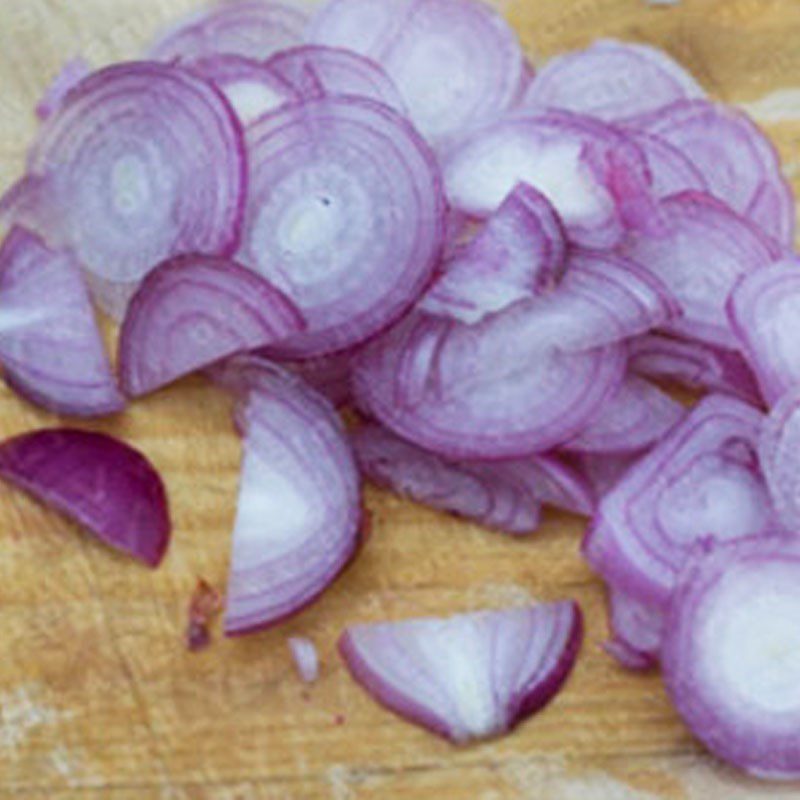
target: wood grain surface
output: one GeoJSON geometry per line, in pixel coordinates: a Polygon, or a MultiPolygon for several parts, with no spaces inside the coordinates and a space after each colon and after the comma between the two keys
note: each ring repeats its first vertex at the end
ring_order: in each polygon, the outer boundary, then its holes
{"type": "MultiPolygon", "coordinates": [[[[527,541],[512,541],[370,490],[368,503],[375,513],[375,533],[360,559],[317,605],[283,629],[243,641],[224,641],[216,630],[212,648],[194,656],[182,646],[187,604],[198,576],[224,589],[240,453],[225,398],[201,380],[191,380],[135,406],[121,418],[95,426],[129,440],[148,454],[166,478],[175,522],[174,542],[162,569],[152,573],[115,555],[16,492],[0,489],[0,798],[143,800],[249,800],[387,798],[466,800],[610,800],[784,798],[800,796],[800,787],[768,788],[723,770],[700,751],[667,703],[658,677],[627,675],[599,650],[605,631],[602,587],[578,558],[579,520],[549,513],[539,534],[527,541]],[[578,598],[587,613],[588,637],[577,671],[555,703],[504,741],[457,750],[381,710],[352,683],[335,654],[335,639],[346,623],[480,608],[568,596],[578,598]],[[292,634],[310,635],[320,648],[323,667],[320,683],[307,692],[295,676],[285,640],[292,634]]],[[[800,2],[796,0],[685,0],[676,7],[652,8],[641,0],[509,0],[503,8],[537,59],[586,44],[598,36],[613,36],[660,45],[690,67],[712,94],[728,102],[745,104],[773,134],[796,185],[800,162],[800,2]]],[[[96,64],[135,57],[157,28],[196,5],[188,0],[3,0],[0,4],[0,189],[18,176],[26,146],[35,130],[32,108],[49,79],[67,58],[83,53],[96,64]]],[[[28,406],[1,388],[0,436],[60,422],[28,406]]]]}

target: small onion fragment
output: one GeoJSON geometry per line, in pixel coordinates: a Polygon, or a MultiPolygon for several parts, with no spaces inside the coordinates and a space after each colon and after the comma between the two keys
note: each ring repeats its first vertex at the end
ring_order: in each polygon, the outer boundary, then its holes
{"type": "Polygon", "coordinates": [[[403,96],[416,127],[430,140],[441,143],[459,132],[504,112],[516,99],[523,76],[523,55],[515,33],[497,12],[477,0],[383,0],[379,4],[369,0],[329,0],[312,20],[308,35],[311,43],[346,48],[372,58],[384,68],[403,96]]]}
{"type": "Polygon", "coordinates": [[[59,109],[68,93],[93,71],[91,67],[83,58],[75,58],[66,62],[49,86],[36,107],[36,113],[38,118],[43,121],[49,118],[59,109]]]}
{"type": "Polygon", "coordinates": [[[265,276],[296,303],[306,318],[310,329],[270,351],[280,358],[307,358],[346,349],[381,331],[409,309],[429,283],[443,247],[445,206],[438,169],[433,154],[406,120],[387,107],[364,98],[325,97],[296,104],[262,118],[247,131],[250,166],[250,194],[240,261],[265,276]]]}
{"type": "Polygon", "coordinates": [[[244,436],[244,452],[237,517],[235,525],[225,624],[227,636],[240,636],[268,628],[296,614],[317,599],[356,554],[362,515],[358,472],[343,427],[332,406],[297,377],[262,363],[256,369],[246,363],[237,389],[249,388],[238,414],[238,425],[244,436]]]}
{"type": "Polygon", "coordinates": [[[661,610],[641,603],[630,596],[612,586],[609,595],[609,619],[612,638],[603,644],[604,649],[624,667],[634,671],[643,671],[655,668],[658,664],[664,629],[664,614],[661,610]]]}
{"type": "Polygon", "coordinates": [[[574,666],[583,638],[582,613],[575,602],[561,602],[530,607],[459,615],[445,619],[423,619],[359,625],[350,628],[340,637],[339,650],[352,676],[375,700],[404,718],[456,744],[503,735],[550,702],[561,689],[574,666]]]}
{"type": "Polygon", "coordinates": [[[796,624],[800,610],[800,543],[797,538],[765,537],[714,547],[708,555],[700,551],[687,564],[671,602],[662,651],[663,676],[673,704],[694,734],[717,756],[744,771],[765,779],[786,780],[800,777],[800,630],[796,624]]]}
{"type": "Polygon", "coordinates": [[[230,260],[199,255],[185,255],[169,260],[150,272],[131,302],[121,330],[119,345],[119,368],[122,387],[130,397],[142,396],[227,357],[266,346],[302,331],[304,323],[300,313],[287,298],[258,275],[230,260]]]}
{"type": "Polygon", "coordinates": [[[714,394],[702,400],[682,422],[646,456],[642,458],[602,500],[593,524],[584,541],[584,553],[588,561],[607,581],[641,602],[661,609],[668,600],[678,574],[694,544],[698,542],[735,540],[776,530],[777,522],[759,463],[757,448],[763,417],[757,410],[734,398],[714,394]]]}
{"type": "Polygon", "coordinates": [[[314,99],[326,95],[354,95],[373,99],[405,115],[406,106],[397,88],[381,66],[367,57],[346,49],[316,45],[305,45],[284,50],[276,54],[267,62],[266,67],[285,82],[302,99],[314,99]]]}
{"type": "Polygon", "coordinates": [[[471,242],[457,248],[445,264],[444,273],[424,297],[419,307],[430,313],[452,318],[470,324],[478,323],[489,314],[498,312],[521,299],[529,298],[554,288],[566,267],[566,243],[561,222],[547,199],[532,187],[520,183],[471,242]]]}
{"type": "Polygon", "coordinates": [[[14,227],[0,249],[0,359],[6,380],[13,389],[37,405],[60,414],[84,417],[96,417],[113,414],[124,409],[125,401],[118,389],[79,266],[68,253],[51,250],[41,239],[23,228],[14,227]]]}
{"type": "Polygon", "coordinates": [[[703,97],[704,92],[691,75],[661,50],[646,45],[600,39],[584,50],[565,54],[552,59],[538,72],[523,102],[526,108],[541,110],[558,109],[586,114],[608,121],[618,121],[656,110],[680,100],[703,97]]]}
{"type": "Polygon", "coordinates": [[[288,645],[296,666],[297,671],[300,677],[305,683],[310,684],[315,683],[319,677],[319,658],[317,650],[313,642],[306,637],[291,637],[288,641],[288,645]]]}
{"type": "Polygon", "coordinates": [[[759,444],[759,454],[766,479],[774,504],[784,523],[789,529],[800,531],[800,385],[782,398],[771,411],[763,427],[759,444]]]}
{"type": "Polygon", "coordinates": [[[760,388],[768,404],[774,404],[792,387],[800,385],[800,257],[778,263],[744,277],[735,288],[728,301],[728,313],[732,327],[749,362],[757,375],[760,388]]]}
{"type": "Polygon", "coordinates": [[[166,492],[159,474],[142,454],[128,445],[107,435],[72,429],[49,429],[22,435],[0,444],[0,477],[45,504],[59,511],[85,528],[106,544],[153,567],[160,563],[168,546],[171,528],[166,492]]]}
{"type": "Polygon", "coordinates": [[[298,6],[263,0],[232,0],[219,4],[211,10],[201,12],[192,16],[159,40],[150,50],[150,58],[163,61],[183,61],[218,55],[235,55],[262,61],[278,51],[301,43],[308,21],[306,14],[298,6]]]}

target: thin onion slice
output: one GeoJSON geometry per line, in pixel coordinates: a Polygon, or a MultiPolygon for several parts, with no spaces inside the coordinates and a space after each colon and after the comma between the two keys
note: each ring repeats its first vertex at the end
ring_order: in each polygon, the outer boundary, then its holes
{"type": "Polygon", "coordinates": [[[609,593],[609,620],[612,636],[602,647],[626,669],[645,672],[658,666],[664,630],[664,612],[658,609],[644,604],[612,586],[609,593]]]}
{"type": "Polygon", "coordinates": [[[125,401],[117,386],[79,266],[68,253],[52,251],[37,236],[22,228],[14,227],[0,249],[0,359],[6,380],[13,389],[37,405],[60,414],[84,417],[97,417],[113,414],[124,409],[125,401]]]}
{"type": "Polygon", "coordinates": [[[155,60],[168,61],[183,61],[219,55],[235,55],[262,61],[278,51],[301,43],[308,23],[307,15],[296,5],[262,0],[232,0],[218,4],[215,8],[195,14],[170,31],[151,48],[149,57],[155,60]]]}
{"type": "Polygon", "coordinates": [[[313,642],[306,637],[291,637],[288,641],[289,648],[295,663],[296,668],[300,677],[305,683],[310,684],[314,683],[318,680],[320,671],[319,662],[319,656],[316,648],[313,642]]]}
{"type": "Polygon", "coordinates": [[[763,401],[753,373],[740,353],[695,341],[686,341],[658,334],[650,334],[632,340],[629,344],[629,367],[633,373],[649,379],[673,382],[691,389],[708,391],[736,396],[753,405],[760,406],[763,401]]]}
{"type": "Polygon", "coordinates": [[[519,184],[471,242],[457,248],[445,263],[444,272],[425,296],[418,307],[428,312],[470,324],[478,323],[489,314],[501,311],[521,299],[533,297],[554,287],[564,272],[567,252],[564,232],[559,218],[547,199],[540,192],[524,184],[519,184]]]}
{"type": "Polygon", "coordinates": [[[158,566],[167,550],[171,528],[166,492],[159,474],[142,454],[128,445],[107,435],[65,428],[36,431],[0,443],[0,477],[75,521],[109,546],[128,554],[152,567],[158,566]]]}
{"type": "Polygon", "coordinates": [[[93,279],[92,284],[106,310],[121,319],[127,301],[148,270],[170,256],[186,252],[228,255],[238,244],[245,192],[245,157],[241,129],[226,101],[206,82],[174,66],[142,62],[115,65],[94,73],[69,92],[57,113],[46,121],[28,159],[28,175],[9,203],[22,215],[22,222],[45,234],[46,239],[69,247],[93,279]]]}
{"type": "Polygon", "coordinates": [[[618,121],[656,110],[680,100],[703,97],[704,91],[687,71],[661,50],[646,45],[600,39],[584,50],[565,54],[552,59],[539,71],[523,102],[524,107],[537,110],[559,109],[590,115],[606,121],[618,121]]]}
{"type": "Polygon", "coordinates": [[[562,687],[574,666],[583,638],[582,614],[574,602],[562,602],[532,607],[460,615],[445,619],[422,619],[360,625],[349,628],[340,639],[339,649],[352,675],[375,700],[401,716],[457,744],[503,735],[550,702],[562,687]]]}
{"type": "Polygon", "coordinates": [[[662,203],[661,212],[668,225],[667,231],[655,236],[642,234],[633,235],[622,248],[623,253],[649,270],[663,281],[682,305],[683,315],[666,326],[669,332],[733,350],[738,345],[730,327],[725,310],[725,302],[740,277],[769,265],[780,253],[760,231],[719,201],[703,193],[686,192],[669,198],[662,203]]]}
{"type": "Polygon", "coordinates": [[[406,312],[430,282],[443,245],[445,208],[439,173],[433,154],[406,120],[387,107],[363,98],[326,97],[297,104],[263,118],[249,129],[250,195],[240,259],[280,288],[297,304],[309,323],[309,330],[274,349],[273,355],[284,358],[307,358],[349,348],[382,330],[406,312]]]}
{"type": "Polygon", "coordinates": [[[494,212],[518,182],[528,183],[545,195],[558,213],[572,242],[586,247],[610,248],[619,243],[629,228],[650,230],[656,216],[646,159],[637,145],[622,132],[592,118],[563,112],[551,112],[537,116],[516,116],[502,119],[465,136],[444,155],[443,169],[448,197],[453,207],[474,216],[485,217],[494,212]]]}
{"type": "Polygon", "coordinates": [[[119,368],[122,387],[128,396],[142,396],[235,354],[261,348],[303,331],[305,324],[299,312],[287,298],[258,275],[230,260],[199,255],[185,255],[169,260],[150,272],[131,302],[121,330],[119,345],[119,368]]]}
{"type": "Polygon", "coordinates": [[[800,638],[796,622],[800,611],[800,544],[796,538],[766,537],[713,548],[710,554],[697,553],[684,571],[670,607],[662,653],[663,676],[671,699],[690,729],[714,754],[742,770],[765,779],[784,780],[800,777],[800,663],[797,658],[800,638]]]}
{"type": "Polygon", "coordinates": [[[800,272],[800,257],[778,263],[744,277],[735,288],[728,300],[728,312],[731,325],[751,366],[757,375],[760,388],[768,404],[774,404],[792,387],[800,385],[800,272]]]}
{"type": "Polygon", "coordinates": [[[265,67],[278,76],[302,99],[314,99],[327,95],[353,95],[369,98],[388,106],[402,114],[407,112],[405,104],[397,88],[381,66],[370,58],[347,49],[317,45],[305,45],[280,51],[270,58],[265,67]]]}
{"type": "Polygon", "coordinates": [[[300,612],[319,597],[357,553],[362,513],[358,471],[342,424],[330,403],[289,373],[262,364],[254,369],[246,363],[235,388],[246,390],[236,419],[245,439],[238,508],[234,532],[225,626],[227,636],[240,636],[268,628],[300,612]]]}
{"type": "Polygon", "coordinates": [[[734,398],[712,395],[701,401],[678,427],[632,468],[602,500],[596,517],[584,543],[584,552],[591,565],[609,582],[641,602],[661,608],[667,602],[681,568],[695,542],[735,540],[775,530],[777,523],[760,466],[757,450],[763,416],[755,409],[734,398]]]}
{"type": "Polygon", "coordinates": [[[686,408],[653,385],[640,378],[629,377],[614,398],[600,410],[598,414],[578,436],[563,445],[564,450],[591,453],[629,453],[641,451],[657,443],[685,416],[686,408]]]}
{"type": "Polygon", "coordinates": [[[759,452],[763,469],[774,504],[784,523],[789,529],[800,531],[800,385],[783,397],[771,411],[762,429],[759,445],[759,452]]]}
{"type": "Polygon", "coordinates": [[[36,113],[38,118],[43,121],[47,119],[57,112],[69,92],[91,73],[92,69],[88,62],[82,58],[78,57],[66,62],[46,90],[36,107],[36,113]]]}
{"type": "Polygon", "coordinates": [[[378,4],[370,0],[331,0],[313,17],[308,34],[311,43],[346,48],[376,60],[394,81],[406,103],[416,127],[432,141],[441,143],[462,131],[504,112],[515,101],[523,75],[523,55],[515,33],[497,12],[477,0],[385,0],[378,4]]]}

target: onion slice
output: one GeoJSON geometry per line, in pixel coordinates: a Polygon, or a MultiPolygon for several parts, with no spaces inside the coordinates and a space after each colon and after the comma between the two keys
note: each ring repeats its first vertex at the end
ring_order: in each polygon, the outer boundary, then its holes
{"type": "Polygon", "coordinates": [[[275,52],[301,43],[308,20],[306,14],[296,5],[260,0],[231,0],[219,4],[212,9],[193,15],[165,35],[151,48],[150,57],[155,60],[168,61],[183,61],[218,55],[235,55],[263,61],[275,52]]]}
{"type": "Polygon", "coordinates": [[[737,285],[729,298],[727,307],[731,325],[750,364],[756,373],[761,391],[768,404],[774,404],[791,388],[800,384],[800,345],[797,338],[800,333],[800,257],[773,265],[746,276],[737,285]]]}
{"type": "Polygon", "coordinates": [[[186,255],[165,262],[150,273],[132,300],[122,327],[119,342],[119,367],[122,386],[128,396],[137,397],[147,394],[232,355],[260,348],[302,331],[305,325],[299,312],[288,299],[259,276],[230,260],[198,255],[186,255]]]}
{"type": "Polygon", "coordinates": [[[369,98],[392,108],[402,114],[406,114],[406,106],[396,86],[380,65],[371,59],[347,49],[317,45],[305,45],[280,51],[270,58],[265,67],[278,76],[302,99],[314,99],[327,95],[353,95],[369,98]]]}
{"type": "Polygon", "coordinates": [[[38,118],[43,121],[49,118],[59,109],[68,93],[93,71],[86,59],[78,57],[66,62],[48,87],[36,107],[36,113],[38,118]]]}
{"type": "Polygon", "coordinates": [[[646,45],[600,39],[584,50],[565,54],[552,59],[539,71],[523,101],[524,107],[536,110],[558,109],[586,114],[607,121],[618,121],[656,110],[680,100],[703,97],[704,92],[691,75],[663,51],[646,45]]]}
{"type": "Polygon", "coordinates": [[[374,699],[399,715],[455,743],[500,736],[548,704],[560,690],[574,666],[583,638],[582,614],[575,602],[561,602],[531,607],[459,615],[446,619],[422,619],[351,626],[341,637],[338,647],[352,675],[374,699]]]}
{"type": "Polygon", "coordinates": [[[326,400],[289,373],[263,365],[253,368],[245,363],[237,389],[246,389],[237,422],[244,436],[244,452],[237,517],[235,525],[225,624],[227,636],[240,636],[268,628],[296,614],[317,599],[351,560],[358,546],[362,512],[358,471],[343,427],[332,406],[326,400]]]}
{"type": "Polygon", "coordinates": [[[609,582],[640,602],[660,608],[667,602],[681,568],[695,542],[735,540],[775,530],[777,523],[759,463],[757,449],[763,417],[758,411],[734,398],[712,395],[703,399],[681,423],[647,455],[639,461],[603,499],[584,544],[584,552],[591,565],[609,582]]]}
{"type": "Polygon", "coordinates": [[[652,193],[659,198],[664,198],[687,191],[709,192],[709,185],[701,170],[679,149],[660,137],[642,130],[627,129],[627,136],[640,150],[645,160],[652,179],[652,193]]]}
{"type": "Polygon", "coordinates": [[[567,464],[575,470],[588,483],[594,497],[598,499],[604,497],[624,476],[644,454],[642,451],[633,453],[566,453],[565,458],[567,464]]]}
{"type": "Polygon", "coordinates": [[[530,186],[519,184],[471,242],[456,249],[446,262],[444,274],[424,297],[419,307],[430,313],[447,317],[471,324],[479,322],[489,314],[501,311],[521,299],[533,297],[554,287],[565,270],[567,249],[563,228],[555,211],[544,196],[530,186]]]}
{"type": "Polygon", "coordinates": [[[300,677],[305,683],[310,684],[315,683],[319,677],[319,658],[317,650],[313,642],[306,637],[291,637],[288,641],[288,645],[296,666],[297,671],[300,677]]]}
{"type": "Polygon", "coordinates": [[[307,358],[348,348],[383,330],[409,309],[430,282],[443,245],[445,205],[434,155],[406,120],[388,108],[364,98],[325,97],[296,104],[261,119],[247,131],[250,166],[250,195],[240,259],[280,288],[297,304],[309,323],[309,330],[270,352],[280,358],[307,358]]]}
{"type": "Polygon", "coordinates": [[[782,398],[771,411],[762,429],[759,445],[759,452],[763,469],[772,498],[776,508],[786,526],[792,530],[800,531],[800,385],[782,398]]]}
{"type": "Polygon", "coordinates": [[[109,546],[128,554],[152,567],[159,566],[168,545],[171,528],[166,492],[159,474],[142,454],[128,445],[107,435],[72,429],[49,429],[22,435],[0,444],[0,477],[75,521],[109,546]]]}
{"type": "Polygon", "coordinates": [[[652,669],[658,665],[665,624],[663,611],[639,602],[624,592],[611,586],[609,594],[609,619],[612,636],[602,647],[625,668],[635,671],[644,671],[652,669]]]}
{"type": "Polygon", "coordinates": [[[311,43],[346,48],[376,60],[394,81],[406,102],[415,126],[433,142],[443,143],[456,134],[503,112],[515,102],[523,75],[523,55],[514,31],[496,11],[475,0],[385,0],[379,4],[366,0],[329,0],[312,20],[308,35],[311,43]]]}
{"type": "Polygon", "coordinates": [[[800,663],[797,658],[800,642],[796,621],[800,612],[800,544],[796,538],[766,537],[714,548],[710,554],[697,553],[684,570],[670,607],[662,653],[663,677],[671,699],[690,729],[714,754],[742,770],[762,778],[784,780],[800,777],[800,663]]]}
{"type": "Polygon", "coordinates": [[[37,236],[22,228],[14,227],[0,249],[0,359],[6,380],[14,390],[37,405],[60,414],[84,417],[98,417],[122,411],[126,402],[117,387],[80,268],[68,253],[52,251],[37,236]]]}

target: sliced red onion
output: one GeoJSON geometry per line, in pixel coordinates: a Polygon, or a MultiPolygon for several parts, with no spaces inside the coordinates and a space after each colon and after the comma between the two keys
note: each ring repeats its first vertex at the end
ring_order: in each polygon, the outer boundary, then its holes
{"type": "Polygon", "coordinates": [[[598,414],[579,435],[565,444],[564,449],[576,452],[601,453],[625,453],[638,452],[651,446],[663,438],[686,414],[686,408],[646,380],[630,376],[622,386],[616,396],[600,410],[598,414]]]}
{"type": "Polygon", "coordinates": [[[375,700],[401,716],[457,744],[503,735],[550,702],[562,687],[574,666],[583,638],[582,613],[575,602],[562,602],[532,607],[460,615],[445,619],[423,619],[353,626],[344,633],[339,642],[340,652],[352,675],[375,700]]]}
{"type": "Polygon", "coordinates": [[[305,328],[301,314],[287,298],[258,275],[230,260],[199,255],[185,255],[169,260],[150,272],[131,302],[121,330],[119,345],[119,368],[122,387],[130,397],[142,396],[233,355],[263,347],[298,333],[305,328]]]}
{"type": "Polygon", "coordinates": [[[29,177],[16,192],[16,209],[34,229],[46,231],[45,238],[68,245],[89,273],[106,309],[120,318],[126,302],[148,270],[166,258],[185,251],[227,255],[237,246],[245,193],[245,158],[241,129],[226,101],[206,82],[177,67],[145,62],[114,65],[93,74],[69,92],[58,112],[45,123],[28,160],[29,177]]]}
{"type": "Polygon", "coordinates": [[[244,455],[237,517],[235,527],[225,626],[228,636],[239,636],[271,627],[299,612],[318,598],[354,556],[358,545],[361,520],[361,500],[359,476],[343,427],[332,406],[295,376],[263,364],[256,369],[245,368],[238,389],[250,385],[237,419],[244,436],[244,455]]]}
{"type": "Polygon", "coordinates": [[[567,453],[566,458],[567,462],[588,484],[595,498],[601,498],[611,490],[643,455],[642,451],[636,453],[567,453]]]}
{"type": "Polygon", "coordinates": [[[598,40],[584,50],[568,53],[552,59],[539,71],[524,101],[524,107],[537,110],[558,109],[590,115],[606,121],[617,121],[656,110],[680,100],[705,96],[704,91],[687,71],[663,51],[646,45],[612,40],[598,40]]]}
{"type": "Polygon", "coordinates": [[[0,249],[0,359],[6,379],[13,389],[37,405],[60,414],[84,417],[96,417],[113,414],[122,410],[126,404],[117,386],[79,266],[68,253],[52,251],[38,237],[22,228],[14,227],[0,249]]]}
{"type": "Polygon", "coordinates": [[[293,105],[258,121],[247,133],[250,162],[250,197],[240,258],[294,299],[309,323],[309,331],[274,349],[273,354],[284,358],[311,357],[341,350],[363,341],[395,321],[416,300],[431,279],[443,245],[445,205],[434,155],[405,119],[388,108],[366,99],[328,97],[293,105]]]}
{"type": "Polygon", "coordinates": [[[758,411],[734,398],[719,395],[706,397],[692,411],[686,419],[629,471],[603,499],[583,547],[588,561],[609,582],[643,603],[660,607],[667,601],[691,547],[697,542],[734,540],[775,530],[776,521],[759,463],[757,448],[763,417],[758,411]]]}
{"type": "Polygon", "coordinates": [[[759,450],[762,466],[773,501],[778,512],[787,527],[800,532],[800,385],[782,398],[771,411],[764,425],[761,435],[759,450]]]}
{"type": "Polygon", "coordinates": [[[296,5],[260,0],[232,0],[218,4],[213,8],[194,15],[184,21],[156,43],[150,51],[151,59],[166,61],[181,61],[220,55],[234,55],[263,61],[276,52],[301,43],[308,23],[307,15],[296,5]]]}
{"type": "Polygon", "coordinates": [[[306,637],[292,637],[287,641],[300,678],[306,683],[311,684],[316,682],[319,677],[319,658],[317,650],[313,642],[306,637]]]}
{"type": "Polygon", "coordinates": [[[212,55],[187,62],[187,67],[194,73],[211,82],[227,99],[243,126],[247,127],[262,116],[279,108],[287,103],[294,102],[300,99],[300,95],[291,86],[272,70],[261,62],[235,55],[212,55]]]}
{"type": "Polygon", "coordinates": [[[658,665],[664,630],[664,614],[661,610],[641,603],[618,589],[611,586],[609,596],[609,616],[612,638],[604,643],[604,649],[626,668],[635,671],[642,671],[654,668],[658,665]]]}
{"type": "Polygon", "coordinates": [[[629,344],[629,367],[636,374],[650,379],[673,381],[691,389],[704,390],[737,396],[753,405],[761,406],[762,399],[755,379],[748,365],[739,353],[699,342],[690,342],[656,334],[651,334],[631,340],[629,344]]]}
{"type": "Polygon", "coordinates": [[[107,435],[71,429],[53,429],[33,432],[6,441],[0,445],[0,477],[75,521],[105,543],[153,567],[160,563],[168,545],[171,529],[166,492],[160,477],[152,465],[141,453],[124,443],[107,435]]]}
{"type": "Polygon", "coordinates": [[[474,324],[520,300],[540,294],[556,286],[566,266],[566,243],[561,222],[547,199],[532,187],[520,183],[471,242],[456,249],[445,264],[445,272],[426,295],[419,307],[427,312],[474,324]]]}
{"type": "Polygon", "coordinates": [[[656,197],[663,198],[686,191],[696,191],[707,192],[710,188],[701,170],[679,149],[660,137],[642,130],[628,129],[627,135],[640,149],[647,163],[652,179],[652,190],[656,197]]]}
{"type": "Polygon", "coordinates": [[[624,374],[625,352],[617,345],[576,353],[564,352],[557,343],[575,334],[580,318],[538,312],[538,301],[525,301],[473,327],[417,314],[365,349],[356,361],[354,372],[354,392],[362,408],[405,439],[454,459],[498,459],[519,457],[546,451],[576,435],[619,388],[624,374]]]}
{"type": "Polygon", "coordinates": [[[508,109],[515,100],[523,74],[523,55],[515,33],[497,12],[477,0],[385,0],[378,4],[370,0],[330,0],[312,19],[308,36],[312,43],[346,48],[372,58],[382,66],[393,80],[407,104],[416,127],[431,140],[441,142],[508,109]]]}
{"type": "Polygon", "coordinates": [[[703,174],[712,194],[760,227],[785,247],[794,245],[795,209],[791,186],[781,172],[780,159],[772,143],[744,113],[730,107],[701,100],[679,102],[650,114],[631,121],[631,125],[657,135],[673,145],[692,161],[703,174]]]}
{"type": "Polygon", "coordinates": [[[780,253],[755,227],[707,194],[688,192],[669,198],[662,203],[661,213],[668,224],[665,232],[655,236],[642,234],[631,236],[621,251],[663,280],[683,307],[683,315],[666,326],[670,332],[733,350],[737,345],[725,312],[725,301],[740,277],[770,264],[780,253]]]}
{"type": "Polygon", "coordinates": [[[78,84],[92,72],[92,67],[84,58],[76,57],[65,63],[62,68],[50,84],[36,107],[36,114],[40,120],[45,120],[52,116],[60,107],[68,93],[78,84]]]}
{"type": "Polygon", "coordinates": [[[783,780],[800,777],[800,667],[797,656],[799,645],[797,619],[800,612],[800,545],[796,537],[788,540],[772,537],[729,544],[714,549],[709,555],[697,554],[684,571],[670,607],[662,653],[663,671],[666,687],[676,708],[694,734],[719,758],[760,778],[783,780]]]}
{"type": "Polygon", "coordinates": [[[466,135],[444,156],[443,167],[448,197],[455,208],[474,216],[485,217],[492,213],[519,182],[528,183],[547,197],[561,218],[571,242],[588,247],[609,248],[619,243],[628,228],[649,228],[654,218],[654,202],[650,194],[650,177],[644,155],[635,144],[620,131],[592,118],[566,113],[553,112],[538,116],[506,118],[466,135]]]}
{"type": "Polygon", "coordinates": [[[267,63],[267,67],[291,87],[297,95],[305,99],[315,99],[325,95],[353,95],[369,98],[388,106],[403,114],[407,112],[406,106],[397,88],[381,66],[371,59],[350,50],[318,45],[305,45],[277,52],[267,63]]]}
{"type": "Polygon", "coordinates": [[[728,312],[731,325],[748,360],[757,375],[760,388],[768,404],[775,404],[791,387],[800,385],[800,272],[800,257],[778,263],[744,277],[735,288],[728,301],[728,312]]]}
{"type": "Polygon", "coordinates": [[[186,648],[191,652],[199,652],[210,646],[211,642],[210,623],[222,611],[224,604],[221,594],[204,579],[198,580],[189,605],[188,620],[185,636],[186,648]]]}

